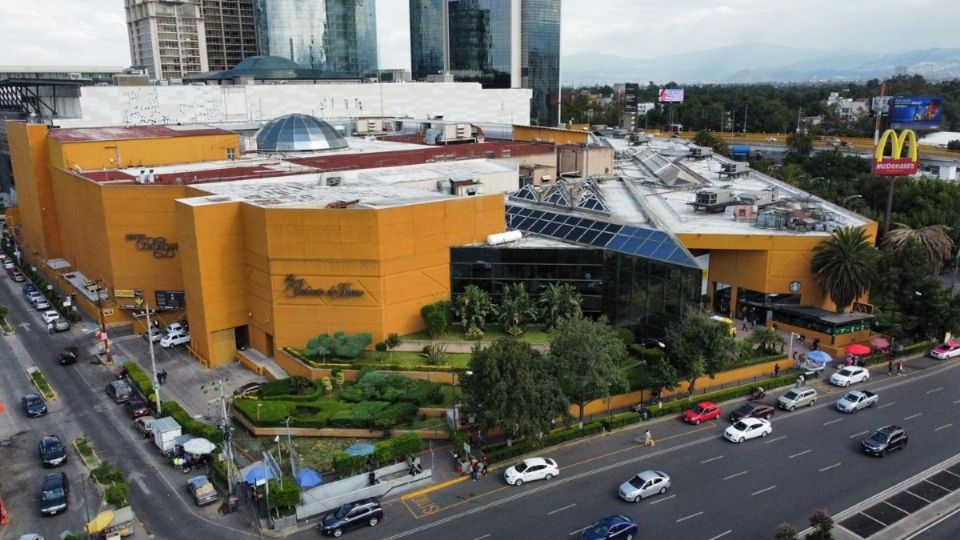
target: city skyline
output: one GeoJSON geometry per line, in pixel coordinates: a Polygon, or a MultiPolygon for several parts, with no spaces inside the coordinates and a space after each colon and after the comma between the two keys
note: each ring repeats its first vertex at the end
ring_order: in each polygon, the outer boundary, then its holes
{"type": "MultiPolygon", "coordinates": [[[[806,0],[788,3],[757,0],[729,0],[721,5],[705,0],[686,0],[669,4],[647,0],[563,0],[562,56],[591,52],[641,58],[713,48],[747,41],[768,43],[792,47],[827,50],[835,48],[846,52],[957,47],[952,21],[960,19],[960,4],[941,0],[918,0],[906,11],[900,2],[853,0],[838,5],[830,0],[806,0]],[[910,33],[909,43],[900,43],[897,36],[906,28],[923,30],[910,33]],[[820,16],[827,11],[832,17],[820,16]]],[[[21,65],[126,66],[131,63],[122,0],[37,0],[31,4],[0,5],[0,65],[21,65]]],[[[408,0],[378,0],[377,5],[378,38],[382,68],[410,68],[408,0]]]]}

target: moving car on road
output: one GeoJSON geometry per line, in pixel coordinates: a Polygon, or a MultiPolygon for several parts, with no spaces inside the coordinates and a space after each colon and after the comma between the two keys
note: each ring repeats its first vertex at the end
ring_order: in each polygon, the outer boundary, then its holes
{"type": "Polygon", "coordinates": [[[817,397],[817,391],[811,387],[806,386],[792,389],[779,397],[776,404],[781,408],[790,411],[792,411],[799,407],[806,405],[813,406],[817,397]]]}
{"type": "Polygon", "coordinates": [[[749,402],[742,405],[730,413],[728,418],[732,423],[745,418],[763,418],[769,420],[773,415],[775,411],[774,407],[768,404],[760,402],[749,402]]]}
{"type": "Polygon", "coordinates": [[[58,437],[54,435],[44,435],[39,442],[39,454],[44,467],[53,467],[61,465],[67,461],[67,455],[64,447],[58,437]]]}
{"type": "Polygon", "coordinates": [[[937,359],[944,360],[959,356],[960,356],[960,341],[951,340],[939,345],[931,350],[929,354],[932,357],[937,359]]]}
{"type": "Polygon", "coordinates": [[[620,539],[631,540],[638,536],[638,525],[630,518],[623,515],[615,515],[601,519],[583,531],[581,535],[581,540],[593,540],[620,539]]]}
{"type": "Polygon", "coordinates": [[[857,366],[846,366],[831,375],[829,379],[830,383],[838,386],[845,387],[858,382],[864,382],[869,380],[870,374],[868,368],[857,366]]]}
{"type": "Polygon", "coordinates": [[[43,480],[40,497],[40,511],[42,515],[54,515],[62,512],[68,509],[69,482],[65,473],[61,472],[47,474],[43,480]]]}
{"type": "Polygon", "coordinates": [[[772,432],[772,426],[770,422],[764,419],[758,418],[745,418],[738,421],[724,431],[724,438],[732,442],[741,443],[747,440],[758,437],[765,437],[772,432]]]}
{"type": "Polygon", "coordinates": [[[519,486],[526,482],[544,479],[549,480],[556,476],[560,473],[557,463],[553,460],[548,458],[532,457],[528,458],[505,470],[504,474],[504,478],[507,483],[511,485],[519,486]]]}
{"type": "Polygon", "coordinates": [[[693,408],[685,410],[683,416],[683,420],[688,423],[698,425],[702,422],[718,418],[721,413],[720,407],[712,402],[704,402],[696,404],[693,408]]]}
{"type": "Polygon", "coordinates": [[[66,347],[63,352],[58,355],[58,363],[61,365],[69,365],[74,364],[77,362],[79,355],[79,347],[66,347]]]}
{"type": "Polygon", "coordinates": [[[39,395],[34,393],[30,393],[23,396],[21,400],[21,407],[27,416],[31,418],[34,418],[46,415],[48,411],[44,399],[39,395]]]}
{"type": "Polygon", "coordinates": [[[618,494],[624,500],[630,502],[639,502],[643,499],[652,495],[665,493],[671,486],[670,477],[661,471],[655,471],[649,470],[640,473],[630,479],[619,486],[618,494]]]}
{"type": "Polygon", "coordinates": [[[876,456],[884,457],[891,450],[906,448],[909,436],[902,427],[895,425],[888,425],[878,429],[869,437],[861,441],[861,447],[865,453],[876,456]]]}
{"type": "Polygon", "coordinates": [[[187,490],[193,498],[197,506],[202,506],[216,502],[220,497],[213,485],[207,477],[203,475],[199,475],[189,479],[186,484],[187,490]]]}
{"type": "Polygon", "coordinates": [[[323,517],[319,526],[322,534],[334,537],[340,537],[344,531],[364,525],[375,526],[383,519],[383,510],[379,501],[375,499],[364,499],[344,505],[323,517]]]}
{"type": "Polygon", "coordinates": [[[837,409],[846,413],[852,413],[863,408],[872,407],[878,402],[878,395],[872,392],[864,390],[865,391],[853,391],[846,393],[837,403],[837,409]]]}

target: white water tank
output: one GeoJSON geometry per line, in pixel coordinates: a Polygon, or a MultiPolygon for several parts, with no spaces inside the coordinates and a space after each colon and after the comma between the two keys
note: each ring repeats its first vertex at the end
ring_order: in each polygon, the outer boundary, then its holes
{"type": "Polygon", "coordinates": [[[522,231],[517,230],[499,233],[489,235],[486,240],[488,245],[498,245],[518,241],[522,238],[522,231]]]}

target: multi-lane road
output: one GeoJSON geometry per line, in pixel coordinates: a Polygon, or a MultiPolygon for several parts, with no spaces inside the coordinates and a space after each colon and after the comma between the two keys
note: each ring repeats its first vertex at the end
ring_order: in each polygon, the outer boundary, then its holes
{"type": "Polygon", "coordinates": [[[79,534],[88,515],[95,515],[99,509],[99,500],[89,481],[83,481],[87,474],[73,449],[69,448],[70,460],[64,470],[71,480],[70,511],[54,517],[41,518],[38,509],[40,483],[44,472],[37,456],[37,444],[42,433],[56,433],[67,445],[81,434],[86,434],[100,456],[118,466],[124,473],[130,488],[131,505],[149,532],[159,539],[200,538],[258,538],[259,534],[237,515],[217,516],[217,504],[197,509],[184,489],[186,477],[168,466],[151,444],[138,436],[124,407],[110,401],[103,391],[113,374],[102,365],[91,363],[93,356],[86,353],[76,365],[60,367],[55,359],[64,346],[75,345],[86,351],[94,339],[78,325],[68,332],[49,335],[37,312],[25,302],[19,284],[0,277],[0,303],[9,306],[8,321],[16,328],[17,334],[0,339],[0,400],[6,409],[0,416],[0,432],[9,445],[0,449],[4,473],[0,479],[0,492],[10,512],[11,524],[0,531],[0,538],[17,538],[19,534],[38,533],[47,538],[56,538],[67,528],[79,534]],[[20,396],[33,390],[25,371],[30,364],[40,366],[59,398],[49,404],[49,415],[36,419],[27,419],[18,408],[20,396]],[[88,494],[85,502],[82,493],[85,485],[88,494]]]}
{"type": "Polygon", "coordinates": [[[735,445],[720,438],[727,421],[712,422],[694,427],[671,420],[651,426],[658,437],[657,447],[647,449],[636,443],[636,429],[545,453],[561,462],[562,476],[551,481],[528,484],[518,488],[506,486],[499,474],[388,504],[386,518],[378,527],[350,533],[356,538],[496,539],[501,538],[578,538],[581,530],[603,516],[622,513],[639,522],[640,536],[675,539],[768,538],[782,521],[804,530],[809,515],[818,508],[833,515],[956,454],[960,444],[960,421],[955,412],[960,404],[960,370],[956,365],[928,364],[922,369],[910,369],[901,377],[877,373],[867,387],[880,393],[880,405],[848,416],[833,408],[841,390],[827,388],[813,407],[790,413],[780,411],[774,418],[772,435],[735,445]],[[620,501],[616,493],[617,485],[644,469],[662,470],[672,477],[673,489],[637,504],[620,501]],[[903,425],[911,436],[907,448],[882,458],[868,457],[859,450],[859,441],[876,428],[889,423],[903,425]]]}

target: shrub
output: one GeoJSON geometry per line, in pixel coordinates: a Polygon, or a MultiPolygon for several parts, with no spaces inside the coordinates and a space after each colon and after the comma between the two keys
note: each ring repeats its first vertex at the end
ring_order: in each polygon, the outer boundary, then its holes
{"type": "Polygon", "coordinates": [[[120,470],[110,463],[104,460],[100,465],[93,470],[91,474],[97,482],[103,485],[107,485],[124,481],[124,475],[120,470]]]}
{"type": "MultiPolygon", "coordinates": [[[[388,463],[409,454],[415,454],[419,452],[422,446],[418,433],[408,433],[398,437],[381,440],[374,445],[374,453],[369,457],[369,461],[376,465],[380,465],[388,463]]],[[[368,460],[368,456],[350,456],[339,450],[333,457],[333,466],[336,472],[342,475],[348,475],[360,470],[365,466],[368,460]]]]}
{"type": "Polygon", "coordinates": [[[448,315],[451,310],[451,303],[448,301],[441,301],[421,307],[421,316],[424,322],[425,328],[427,333],[431,339],[437,339],[443,335],[447,330],[449,326],[449,320],[448,315]]]}
{"type": "Polygon", "coordinates": [[[262,386],[261,395],[264,399],[281,396],[287,399],[293,396],[311,396],[317,393],[317,387],[315,383],[309,379],[301,376],[292,376],[287,378],[267,382],[262,386]]]}
{"type": "Polygon", "coordinates": [[[366,456],[356,456],[348,455],[341,451],[338,451],[333,458],[333,467],[336,472],[342,476],[352,475],[354,473],[363,469],[367,462],[366,456]]]}
{"type": "Polygon", "coordinates": [[[337,332],[333,335],[323,334],[309,340],[303,352],[308,358],[323,359],[331,357],[349,359],[356,359],[362,351],[372,343],[372,337],[370,333],[360,333],[353,335],[348,335],[343,332],[337,332]]]}
{"type": "Polygon", "coordinates": [[[465,339],[472,341],[479,341],[483,339],[484,335],[484,331],[476,326],[472,326],[465,332],[465,339]]]}
{"type": "Polygon", "coordinates": [[[121,482],[109,485],[106,489],[105,496],[106,502],[118,508],[120,508],[128,505],[129,493],[129,488],[121,479],[121,482]]]}
{"type": "Polygon", "coordinates": [[[443,398],[440,384],[428,381],[414,380],[394,374],[387,374],[376,372],[368,372],[358,379],[356,384],[343,390],[340,395],[342,400],[357,403],[363,401],[411,402],[419,406],[442,403],[443,398]]]}
{"type": "Polygon", "coordinates": [[[375,346],[375,350],[380,353],[386,353],[387,351],[387,346],[385,342],[377,342],[375,346]]]}
{"type": "Polygon", "coordinates": [[[173,417],[181,426],[184,432],[200,437],[205,438],[213,442],[218,443],[223,441],[222,433],[218,426],[213,425],[202,422],[194,418],[188,413],[175,401],[162,402],[163,415],[173,417]]]}

